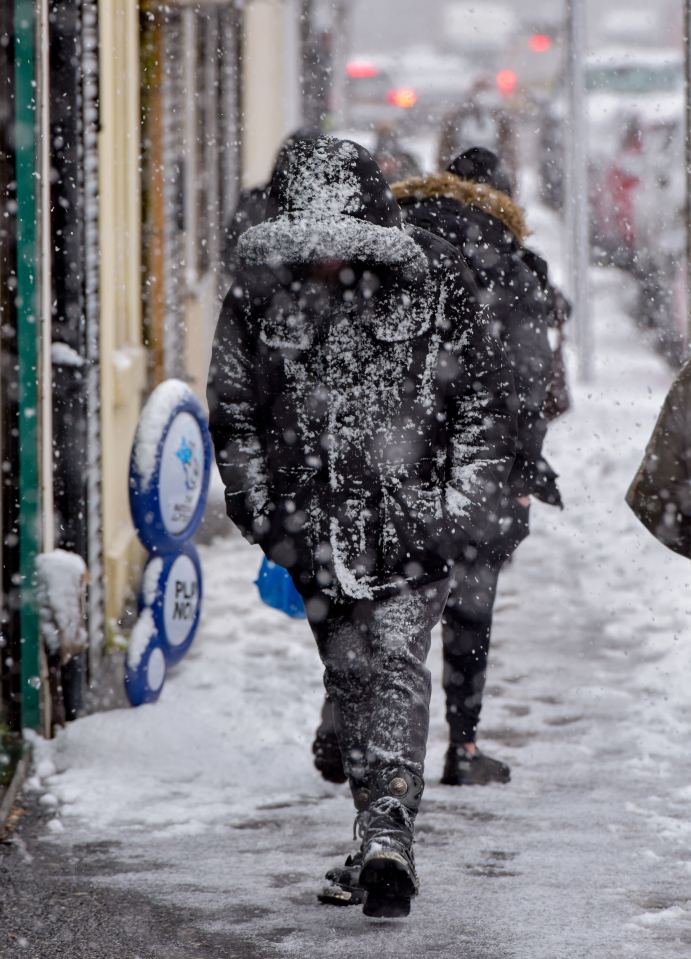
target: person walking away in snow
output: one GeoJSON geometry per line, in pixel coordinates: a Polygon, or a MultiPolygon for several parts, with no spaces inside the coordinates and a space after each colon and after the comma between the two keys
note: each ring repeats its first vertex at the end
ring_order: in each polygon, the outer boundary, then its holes
{"type": "Polygon", "coordinates": [[[518,160],[516,124],[500,98],[493,80],[482,78],[472,86],[465,101],[456,109],[447,114],[442,121],[437,156],[437,169],[446,169],[459,154],[476,146],[486,149],[501,157],[504,171],[509,180],[512,189],[516,189],[518,160]]]}
{"type": "Polygon", "coordinates": [[[472,148],[455,159],[443,174],[410,179],[392,187],[401,207],[405,222],[428,230],[454,244],[470,266],[483,303],[489,309],[493,327],[502,342],[514,373],[518,404],[518,439],[516,459],[498,510],[477,553],[471,546],[453,571],[451,591],[442,620],[446,714],[451,737],[441,782],[450,785],[468,785],[510,781],[508,765],[482,753],[475,745],[486,677],[494,604],[500,570],[528,534],[530,496],[561,507],[555,474],[541,453],[547,424],[543,408],[552,371],[552,355],[548,337],[549,314],[545,293],[547,281],[527,265],[524,244],[527,231],[523,212],[511,197],[511,183],[496,155],[484,148],[472,148]]]}
{"type": "MultiPolygon", "coordinates": [[[[469,597],[458,586],[450,596],[447,634],[449,657],[445,674],[450,692],[449,712],[463,716],[468,701],[474,706],[467,725],[476,732],[480,714],[489,647],[494,589],[500,566],[495,562],[488,570],[481,556],[476,576],[468,581],[469,597]],[[480,590],[479,584],[489,585],[490,592],[480,590]],[[452,645],[458,652],[452,659],[452,645]],[[468,617],[462,613],[464,602],[468,617]],[[454,624],[460,628],[454,636],[454,624]],[[471,625],[464,630],[467,619],[471,625]]],[[[547,350],[542,329],[547,323],[551,351],[550,372],[542,409],[543,426],[567,412],[571,405],[563,352],[564,328],[571,312],[570,303],[550,279],[548,265],[537,253],[508,236],[510,256],[519,258],[515,269],[525,277],[520,261],[536,276],[539,286],[536,301],[542,300],[544,320],[536,331],[537,355],[541,368],[547,365],[547,350]]],[[[459,739],[455,749],[451,748],[444,777],[452,785],[482,784],[492,781],[508,781],[510,774],[508,766],[480,753],[473,746],[474,736],[467,742],[468,733],[452,722],[452,738],[459,739]]],[[[336,736],[333,709],[327,696],[323,705],[321,718],[312,747],[315,766],[325,780],[339,784],[346,779],[336,736]]],[[[530,349],[532,336],[517,336],[516,326],[523,322],[533,323],[536,303],[532,303],[521,321],[512,320],[506,347],[516,367],[522,350],[530,349]]],[[[522,434],[532,434],[536,406],[542,387],[542,373],[535,380],[536,396],[521,418],[522,434]]],[[[560,501],[553,474],[540,498],[552,504],[560,501]]],[[[481,289],[486,290],[493,279],[488,263],[481,263],[477,277],[481,289]]],[[[527,510],[509,502],[518,514],[518,528],[527,534],[527,510]]],[[[499,162],[488,155],[471,151],[476,166],[480,156],[493,167],[499,162]]],[[[454,243],[459,237],[452,228],[443,234],[437,224],[433,229],[454,243]]],[[[549,467],[539,459],[540,475],[548,479],[549,467]]],[[[476,182],[484,182],[486,178],[481,168],[474,170],[476,182]]],[[[458,207],[450,197],[447,205],[454,216],[458,207]]],[[[510,186],[504,178],[500,183],[508,194],[510,186]]],[[[513,522],[510,510],[503,525],[513,522]]],[[[498,268],[495,272],[504,277],[507,270],[498,268]]],[[[478,267],[477,255],[468,262],[478,267]]],[[[532,375],[529,368],[519,382],[532,375]]],[[[533,294],[530,282],[525,291],[533,294]]],[[[409,207],[405,201],[402,208],[407,212],[409,207]]]]}
{"type": "Polygon", "coordinates": [[[420,174],[422,172],[419,164],[413,155],[406,150],[401,140],[398,128],[395,123],[381,122],[376,129],[377,138],[373,150],[373,156],[385,179],[389,183],[420,174]]]}
{"type": "Polygon", "coordinates": [[[666,398],[642,461],[627,493],[627,503],[646,528],[664,545],[691,560],[691,360],[689,358],[679,372],[666,398]]]}
{"type": "Polygon", "coordinates": [[[406,915],[418,886],[412,847],[414,823],[421,799],[429,715],[430,679],[425,664],[432,628],[442,614],[449,587],[449,564],[469,541],[480,541],[486,511],[501,489],[513,462],[515,439],[512,377],[499,345],[478,320],[471,276],[451,246],[421,230],[403,231],[399,209],[372,157],[356,143],[324,137],[289,145],[269,189],[276,215],[245,232],[238,242],[233,279],[216,328],[208,390],[210,424],[230,517],[250,541],[258,543],[269,558],[287,568],[301,594],[325,669],[325,684],[335,708],[338,738],[357,813],[362,845],[354,858],[361,885],[352,897],[339,887],[332,901],[363,901],[367,916],[406,915]]]}

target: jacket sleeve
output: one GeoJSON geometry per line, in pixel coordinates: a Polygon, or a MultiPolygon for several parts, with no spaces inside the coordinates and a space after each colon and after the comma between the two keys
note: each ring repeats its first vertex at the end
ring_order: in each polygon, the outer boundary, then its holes
{"type": "Polygon", "coordinates": [[[682,370],[668,394],[649,442],[642,462],[627,493],[627,503],[645,526],[659,541],[669,548],[691,558],[691,360],[682,370]]]}
{"type": "Polygon", "coordinates": [[[460,556],[465,548],[482,542],[488,529],[497,518],[500,496],[514,461],[516,438],[516,399],[512,373],[500,343],[491,333],[485,311],[479,308],[476,299],[458,284],[448,291],[447,313],[457,333],[440,356],[441,375],[447,378],[449,448],[445,503],[450,532],[457,547],[456,558],[460,556]]]}
{"type": "Polygon", "coordinates": [[[254,348],[245,321],[246,293],[234,284],[227,295],[221,310],[214,339],[207,391],[210,430],[215,448],[216,459],[224,487],[228,515],[250,542],[260,541],[268,526],[269,509],[266,458],[261,438],[262,434],[259,406],[254,380],[254,348]]]}
{"type": "Polygon", "coordinates": [[[546,502],[561,506],[561,500],[556,483],[556,475],[543,456],[542,450],[548,423],[543,411],[552,372],[552,352],[548,335],[548,326],[543,292],[535,275],[516,257],[509,257],[506,262],[501,284],[497,283],[488,292],[497,333],[503,344],[513,372],[518,405],[517,414],[517,442],[516,459],[509,481],[510,492],[515,496],[534,495],[546,502]]]}

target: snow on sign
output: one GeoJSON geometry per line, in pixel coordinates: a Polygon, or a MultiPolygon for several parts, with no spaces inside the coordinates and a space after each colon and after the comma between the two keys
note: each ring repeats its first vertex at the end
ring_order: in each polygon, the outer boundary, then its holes
{"type": "Polygon", "coordinates": [[[141,613],[131,634],[125,662],[125,687],[130,703],[134,706],[155,701],[160,694],[165,679],[166,669],[165,657],[155,625],[151,608],[146,607],[141,613]]]}
{"type": "Polygon", "coordinates": [[[180,661],[191,645],[199,622],[203,589],[201,568],[197,552],[191,541],[203,515],[207,497],[211,462],[211,445],[205,415],[196,397],[184,383],[169,379],[156,388],[144,407],[134,441],[130,465],[130,503],[133,520],[140,539],[151,554],[143,573],[140,595],[140,616],[131,634],[126,661],[125,678],[126,692],[133,706],[155,701],[160,694],[168,667],[180,661]]]}
{"type": "Polygon", "coordinates": [[[144,407],[133,444],[130,468],[130,505],[134,523],[141,541],[148,550],[155,552],[169,552],[190,539],[199,525],[205,508],[211,463],[211,445],[205,415],[199,402],[187,385],[172,378],[157,387],[144,407]]]}

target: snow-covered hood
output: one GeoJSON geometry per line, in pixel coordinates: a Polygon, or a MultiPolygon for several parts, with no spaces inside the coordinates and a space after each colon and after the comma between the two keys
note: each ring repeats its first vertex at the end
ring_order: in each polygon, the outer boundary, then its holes
{"type": "Polygon", "coordinates": [[[411,278],[422,276],[427,272],[427,259],[421,248],[404,232],[399,209],[376,163],[363,147],[353,142],[327,137],[291,141],[280,154],[269,189],[269,207],[275,215],[247,231],[240,239],[237,252],[240,261],[252,265],[294,265],[335,260],[383,265],[401,269],[411,278]]]}

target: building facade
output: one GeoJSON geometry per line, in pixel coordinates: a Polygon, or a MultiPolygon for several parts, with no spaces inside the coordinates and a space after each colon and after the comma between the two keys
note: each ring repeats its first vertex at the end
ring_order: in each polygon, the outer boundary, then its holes
{"type": "Polygon", "coordinates": [[[0,724],[50,729],[52,723],[76,716],[84,706],[84,688],[94,686],[123,630],[143,558],[129,517],[128,458],[140,410],[151,390],[164,378],[181,377],[203,398],[212,337],[227,272],[221,258],[223,231],[241,185],[265,178],[281,138],[300,123],[301,4],[295,0],[211,0],[193,3],[126,0],[13,0],[0,6],[0,374],[1,513],[0,724]],[[58,548],[80,555],[89,571],[84,603],[89,648],[65,663],[42,648],[35,588],[35,556],[58,548]]]}

